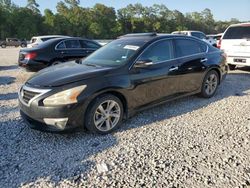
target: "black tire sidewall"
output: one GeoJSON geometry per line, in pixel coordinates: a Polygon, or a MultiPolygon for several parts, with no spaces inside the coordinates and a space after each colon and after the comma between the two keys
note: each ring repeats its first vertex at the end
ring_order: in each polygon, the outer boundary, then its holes
{"type": "Polygon", "coordinates": [[[214,96],[218,88],[219,82],[219,76],[217,72],[213,70],[212,70],[208,72],[204,78],[202,85],[201,94],[202,97],[206,98],[210,98],[214,96]],[[206,93],[205,88],[205,83],[207,79],[211,74],[215,74],[217,78],[217,85],[215,91],[214,90],[213,94],[209,95],[206,93]]]}
{"type": "Polygon", "coordinates": [[[111,94],[106,94],[99,96],[94,99],[89,105],[86,112],[84,124],[87,129],[88,130],[93,133],[102,134],[107,134],[113,131],[119,127],[123,119],[124,109],[123,110],[123,105],[120,99],[117,97],[111,94]],[[101,131],[98,129],[96,127],[94,123],[94,114],[97,108],[102,102],[106,101],[107,100],[112,100],[116,101],[119,105],[121,110],[121,115],[119,120],[115,127],[108,131],[101,131]]]}

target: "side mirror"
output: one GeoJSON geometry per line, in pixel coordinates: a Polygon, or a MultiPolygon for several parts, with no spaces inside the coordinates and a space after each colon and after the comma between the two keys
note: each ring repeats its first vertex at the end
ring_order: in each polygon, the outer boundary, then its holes
{"type": "Polygon", "coordinates": [[[153,63],[151,60],[139,60],[138,62],[137,60],[134,66],[136,68],[145,68],[150,66],[154,64],[153,63]]]}

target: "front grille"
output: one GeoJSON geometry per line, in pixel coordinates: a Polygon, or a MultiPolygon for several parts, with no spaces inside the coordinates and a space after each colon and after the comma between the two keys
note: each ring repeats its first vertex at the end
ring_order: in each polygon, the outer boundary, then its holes
{"type": "Polygon", "coordinates": [[[22,89],[21,93],[22,91],[22,98],[25,103],[28,104],[30,100],[37,96],[38,95],[42,93],[30,91],[28,90],[22,89]]]}
{"type": "Polygon", "coordinates": [[[41,89],[30,87],[26,85],[23,85],[19,92],[19,98],[21,102],[29,106],[32,101],[46,93],[52,90],[50,89],[41,89]]]}

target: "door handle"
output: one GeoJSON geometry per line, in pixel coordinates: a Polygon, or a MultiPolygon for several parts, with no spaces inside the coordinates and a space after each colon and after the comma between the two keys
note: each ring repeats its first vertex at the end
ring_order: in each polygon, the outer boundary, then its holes
{"type": "Polygon", "coordinates": [[[62,51],[61,50],[61,54],[66,54],[68,52],[62,51]]]}
{"type": "Polygon", "coordinates": [[[168,70],[170,71],[174,71],[178,70],[178,66],[176,67],[172,67],[168,70]]]}
{"type": "Polygon", "coordinates": [[[199,61],[202,63],[207,62],[208,59],[207,58],[203,58],[199,61]]]}

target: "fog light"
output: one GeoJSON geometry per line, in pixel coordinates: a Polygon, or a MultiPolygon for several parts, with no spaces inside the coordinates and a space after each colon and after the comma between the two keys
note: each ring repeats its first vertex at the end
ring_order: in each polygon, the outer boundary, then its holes
{"type": "Polygon", "coordinates": [[[46,124],[49,125],[54,126],[60,129],[64,129],[67,123],[68,119],[69,118],[45,118],[43,119],[46,124]]]}

